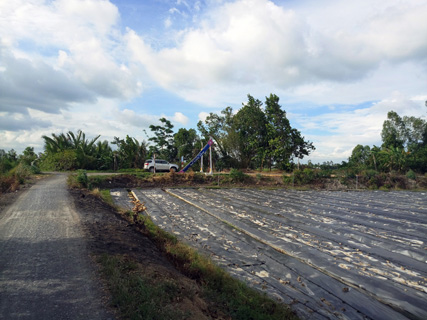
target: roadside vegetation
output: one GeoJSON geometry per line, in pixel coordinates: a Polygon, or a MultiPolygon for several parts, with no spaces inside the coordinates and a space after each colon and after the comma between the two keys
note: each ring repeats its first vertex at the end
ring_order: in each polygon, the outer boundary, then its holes
{"type": "Polygon", "coordinates": [[[0,193],[13,192],[17,190],[33,176],[40,173],[40,169],[33,162],[38,158],[32,147],[27,147],[21,155],[19,155],[12,149],[6,153],[4,150],[0,150],[0,193]]]}
{"type": "Polygon", "coordinates": [[[392,190],[427,190],[427,175],[416,174],[410,171],[407,175],[396,173],[383,173],[370,170],[364,170],[357,173],[346,168],[330,169],[319,168],[314,166],[307,166],[302,169],[296,169],[291,172],[286,172],[275,170],[271,172],[245,171],[234,169],[226,172],[209,175],[192,171],[183,174],[179,173],[159,173],[155,174],[147,172],[131,171],[121,174],[91,175],[83,170],[79,170],[69,175],[69,185],[73,187],[103,190],[107,188],[131,188],[166,187],[170,188],[179,187],[228,188],[282,188],[300,190],[381,190],[385,191],[392,190]]]}
{"type": "MultiPolygon", "coordinates": [[[[111,303],[119,309],[121,318],[126,319],[186,319],[188,315],[186,312],[176,308],[176,299],[183,296],[182,289],[171,279],[155,279],[152,274],[148,274],[139,263],[125,256],[103,254],[97,261],[101,266],[101,273],[107,284],[112,295],[112,299],[111,303]]],[[[186,295],[191,296],[192,292],[187,292],[186,295]]]]}

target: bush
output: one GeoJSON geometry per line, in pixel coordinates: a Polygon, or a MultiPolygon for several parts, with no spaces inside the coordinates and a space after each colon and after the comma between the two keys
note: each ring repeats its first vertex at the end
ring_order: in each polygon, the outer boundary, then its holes
{"type": "Polygon", "coordinates": [[[326,179],[331,177],[332,174],[332,170],[330,169],[321,169],[321,170],[317,172],[317,177],[320,178],[326,179]]]}
{"type": "Polygon", "coordinates": [[[317,181],[322,178],[328,178],[330,177],[330,173],[326,171],[317,172],[316,170],[309,168],[302,169],[304,170],[298,169],[294,170],[292,174],[289,176],[286,174],[284,174],[282,179],[283,179],[284,184],[288,185],[292,184],[299,185],[304,185],[312,183],[317,181]]]}
{"type": "Polygon", "coordinates": [[[233,169],[231,169],[230,173],[230,177],[233,182],[244,182],[247,176],[246,174],[239,170],[233,169]]]}
{"type": "Polygon", "coordinates": [[[416,180],[416,175],[414,171],[413,170],[409,170],[406,175],[407,178],[412,180],[416,180]]]}
{"type": "Polygon", "coordinates": [[[40,173],[40,171],[36,166],[31,166],[21,161],[15,168],[11,169],[8,173],[4,174],[0,173],[0,193],[14,191],[19,189],[19,185],[25,183],[27,179],[29,179],[33,174],[40,173]]]}
{"type": "Polygon", "coordinates": [[[285,173],[284,175],[283,173],[283,181],[285,185],[289,185],[292,184],[293,180],[293,175],[289,176],[285,173]]]}
{"type": "Polygon", "coordinates": [[[40,166],[42,170],[47,171],[64,171],[73,170],[78,168],[77,154],[75,150],[65,150],[54,154],[50,154],[44,157],[41,162],[40,166]]]}
{"type": "Polygon", "coordinates": [[[41,172],[40,168],[34,165],[31,165],[30,168],[33,174],[40,174],[41,172]]]}
{"type": "Polygon", "coordinates": [[[362,177],[366,177],[368,180],[377,175],[379,173],[375,170],[371,169],[368,169],[366,170],[361,173],[362,177]]]}
{"type": "Polygon", "coordinates": [[[5,156],[0,158],[0,175],[1,173],[5,174],[11,170],[16,164],[17,163],[8,159],[5,156]]]}
{"type": "Polygon", "coordinates": [[[0,193],[11,192],[15,191],[15,190],[19,189],[19,182],[16,178],[15,176],[10,176],[0,175],[0,193]]]}
{"type": "Polygon", "coordinates": [[[79,183],[81,187],[87,188],[88,184],[88,179],[86,170],[78,170],[77,173],[76,179],[78,183],[79,183]]]}
{"type": "Polygon", "coordinates": [[[23,184],[27,178],[28,179],[33,173],[32,168],[28,165],[21,162],[19,165],[10,171],[10,174],[14,175],[21,185],[22,184],[23,184]]]}
{"type": "Polygon", "coordinates": [[[308,184],[314,182],[317,178],[317,174],[314,170],[309,168],[304,168],[306,169],[300,170],[301,169],[294,170],[293,174],[294,176],[294,183],[299,185],[308,184]]]}
{"type": "Polygon", "coordinates": [[[90,176],[92,177],[87,177],[88,181],[88,183],[89,189],[98,188],[102,185],[102,184],[107,178],[107,176],[90,176]]]}
{"type": "Polygon", "coordinates": [[[390,186],[390,185],[387,181],[387,175],[384,173],[380,173],[371,177],[367,183],[367,186],[371,189],[375,190],[380,188],[383,187],[389,188],[390,186]]]}
{"type": "Polygon", "coordinates": [[[87,176],[86,170],[78,170],[77,173],[70,174],[67,181],[68,185],[73,188],[87,188],[89,184],[89,180],[87,176]]]}

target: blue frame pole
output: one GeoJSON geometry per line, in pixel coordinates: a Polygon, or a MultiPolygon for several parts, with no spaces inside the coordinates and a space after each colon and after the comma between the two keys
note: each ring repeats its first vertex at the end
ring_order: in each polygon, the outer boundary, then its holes
{"type": "Polygon", "coordinates": [[[195,158],[182,169],[179,173],[183,173],[185,172],[200,159],[203,154],[206,153],[206,152],[213,143],[213,142],[212,138],[210,138],[207,144],[199,153],[195,158]]]}

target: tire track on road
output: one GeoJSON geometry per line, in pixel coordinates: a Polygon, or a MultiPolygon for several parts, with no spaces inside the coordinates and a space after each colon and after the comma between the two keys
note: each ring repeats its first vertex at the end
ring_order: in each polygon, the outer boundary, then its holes
{"type": "Polygon", "coordinates": [[[61,174],[52,176],[40,181],[20,196],[14,204],[0,214],[0,319],[33,319],[37,320],[76,319],[110,319],[114,318],[106,310],[102,301],[99,284],[95,280],[95,271],[91,265],[78,215],[74,210],[66,185],[66,175],[61,174]]]}

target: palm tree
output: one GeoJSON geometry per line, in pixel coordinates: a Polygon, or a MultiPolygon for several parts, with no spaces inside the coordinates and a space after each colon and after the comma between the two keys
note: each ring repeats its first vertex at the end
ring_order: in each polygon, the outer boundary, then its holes
{"type": "Polygon", "coordinates": [[[61,153],[63,154],[66,150],[70,150],[74,152],[73,156],[76,161],[75,165],[79,168],[86,169],[92,168],[96,169],[96,149],[95,142],[99,139],[100,135],[90,140],[86,138],[85,133],[79,129],[76,135],[71,130],[66,134],[62,133],[58,135],[52,133],[52,137],[46,136],[42,136],[45,142],[44,148],[47,155],[56,155],[61,153]]]}
{"type": "Polygon", "coordinates": [[[95,154],[95,143],[100,136],[100,134],[96,137],[89,141],[86,137],[84,132],[79,129],[76,136],[72,131],[68,131],[67,135],[71,141],[74,150],[76,150],[77,156],[79,163],[79,167],[86,169],[91,168],[95,165],[94,163],[96,159],[95,154]]]}
{"type": "Polygon", "coordinates": [[[44,135],[42,137],[45,141],[45,145],[44,147],[46,152],[54,154],[68,149],[72,149],[72,144],[70,138],[63,133],[59,135],[54,134],[56,133],[52,133],[52,138],[44,135]]]}
{"type": "Polygon", "coordinates": [[[382,150],[381,153],[385,165],[389,170],[390,171],[395,170],[401,172],[406,170],[407,168],[408,152],[407,152],[402,148],[391,146],[390,147],[382,150]]]}
{"type": "Polygon", "coordinates": [[[106,140],[102,142],[98,141],[97,143],[94,147],[95,150],[94,155],[96,159],[96,168],[100,170],[105,170],[112,169],[113,167],[113,155],[112,150],[110,146],[106,140]]]}
{"type": "Polygon", "coordinates": [[[126,135],[126,139],[121,139],[117,137],[114,137],[114,141],[111,143],[117,145],[118,149],[116,153],[118,157],[119,161],[119,166],[122,168],[142,168],[147,154],[147,150],[145,141],[140,142],[135,138],[130,137],[126,135]]]}

